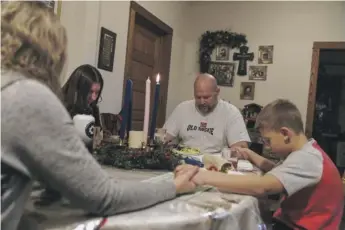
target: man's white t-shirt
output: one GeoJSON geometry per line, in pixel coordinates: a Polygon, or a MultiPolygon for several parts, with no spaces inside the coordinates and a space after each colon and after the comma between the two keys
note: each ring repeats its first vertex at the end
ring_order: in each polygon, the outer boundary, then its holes
{"type": "Polygon", "coordinates": [[[166,122],[164,126],[168,134],[181,139],[183,144],[189,147],[198,148],[203,153],[221,153],[222,149],[242,141],[251,142],[241,113],[236,107],[228,102],[221,100],[220,99],[214,111],[206,115],[201,114],[197,109],[195,105],[195,100],[191,100],[180,103],[175,109],[166,122]]]}

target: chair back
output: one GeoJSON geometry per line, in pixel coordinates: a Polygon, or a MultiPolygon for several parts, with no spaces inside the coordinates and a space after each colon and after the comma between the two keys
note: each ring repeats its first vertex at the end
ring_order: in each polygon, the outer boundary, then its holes
{"type": "Polygon", "coordinates": [[[101,113],[100,118],[101,116],[101,122],[103,130],[103,135],[109,137],[107,136],[118,135],[119,133],[119,132],[121,124],[121,118],[119,115],[110,113],[101,113]]]}

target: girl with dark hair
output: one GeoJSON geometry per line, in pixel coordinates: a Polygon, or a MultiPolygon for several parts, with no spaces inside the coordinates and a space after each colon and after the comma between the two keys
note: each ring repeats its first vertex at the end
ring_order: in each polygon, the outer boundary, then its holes
{"type": "MultiPolygon", "coordinates": [[[[66,108],[73,120],[73,122],[80,136],[90,153],[93,151],[93,128],[101,126],[99,109],[97,105],[103,88],[103,79],[99,71],[91,65],[86,64],[80,66],[75,69],[62,89],[63,99],[66,108]]],[[[61,199],[61,194],[48,186],[41,194],[40,198],[34,203],[37,205],[49,205],[61,199]]]]}
{"type": "Polygon", "coordinates": [[[93,114],[95,119],[99,121],[99,114],[95,114],[98,112],[97,105],[103,88],[103,79],[99,71],[94,67],[90,65],[87,64],[79,66],[77,69],[76,68],[62,89],[64,97],[65,106],[72,117],[78,114],[93,114]],[[97,111],[93,111],[96,109],[97,111]]]}
{"type": "Polygon", "coordinates": [[[67,110],[70,114],[73,120],[74,124],[90,152],[92,152],[92,148],[93,130],[94,127],[101,127],[100,116],[98,105],[97,105],[101,96],[102,91],[103,87],[103,79],[100,72],[94,67],[90,65],[86,64],[80,66],[74,70],[70,77],[62,89],[63,94],[64,98],[64,103],[67,110]]]}

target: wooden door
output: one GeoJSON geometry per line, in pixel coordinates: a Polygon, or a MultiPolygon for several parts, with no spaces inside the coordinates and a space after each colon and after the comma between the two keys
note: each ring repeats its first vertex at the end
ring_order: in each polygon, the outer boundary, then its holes
{"type": "Polygon", "coordinates": [[[319,63],[320,49],[318,49],[314,47],[313,50],[312,55],[311,72],[309,85],[308,100],[308,104],[306,122],[305,133],[307,137],[311,138],[312,136],[312,132],[315,107],[316,94],[317,82],[319,63]]]}
{"type": "Polygon", "coordinates": [[[306,123],[305,132],[307,137],[312,137],[313,129],[313,124],[315,108],[316,96],[317,83],[319,67],[320,55],[320,50],[324,49],[333,50],[345,49],[345,42],[314,42],[312,55],[311,70],[310,80],[309,85],[308,102],[306,119],[306,123]]]}
{"type": "Polygon", "coordinates": [[[145,105],[145,91],[147,78],[150,77],[151,82],[150,113],[150,117],[152,112],[153,100],[157,73],[160,73],[161,78],[160,81],[161,86],[160,90],[159,107],[157,119],[157,127],[160,127],[164,124],[165,120],[167,93],[169,78],[170,61],[172,37],[172,29],[166,25],[135,2],[131,2],[126,59],[124,86],[127,79],[131,79],[133,83],[132,124],[132,130],[143,130],[144,113],[145,105]]]}
{"type": "MultiPolygon", "coordinates": [[[[160,37],[147,29],[137,24],[136,24],[134,29],[133,40],[132,57],[129,71],[129,75],[133,82],[133,107],[132,124],[133,130],[143,130],[143,124],[145,104],[145,95],[146,81],[148,77],[150,77],[151,83],[151,95],[153,95],[154,91],[154,87],[155,77],[158,71],[160,52],[161,54],[160,37]]],[[[153,96],[151,96],[151,103],[150,104],[152,109],[152,102],[153,96]]]]}

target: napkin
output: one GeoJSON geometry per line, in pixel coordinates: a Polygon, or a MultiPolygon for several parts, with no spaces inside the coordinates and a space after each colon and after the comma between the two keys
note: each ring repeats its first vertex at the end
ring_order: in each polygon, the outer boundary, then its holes
{"type": "Polygon", "coordinates": [[[247,160],[238,160],[237,169],[239,171],[253,171],[254,169],[253,165],[247,160]]]}

